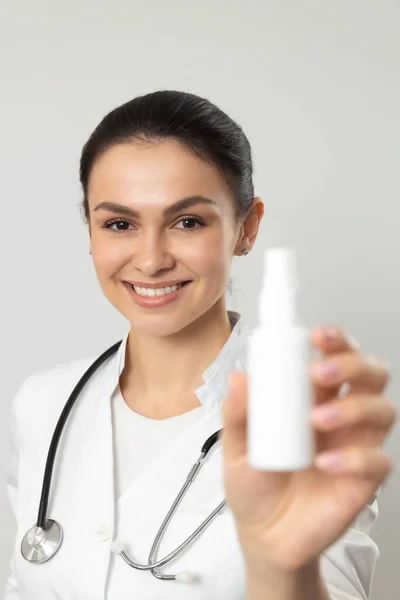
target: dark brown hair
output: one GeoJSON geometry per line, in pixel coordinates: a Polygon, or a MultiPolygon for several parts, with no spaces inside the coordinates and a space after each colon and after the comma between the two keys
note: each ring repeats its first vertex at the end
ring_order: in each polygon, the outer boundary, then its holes
{"type": "Polygon", "coordinates": [[[180,143],[184,148],[215,166],[224,178],[235,199],[238,219],[245,217],[254,197],[252,156],[249,142],[241,127],[219,108],[206,99],[189,93],[168,90],[155,92],[135,98],[113,110],[105,116],[90,136],[83,148],[80,161],[80,180],[83,191],[82,211],[86,221],[90,220],[87,194],[90,176],[94,164],[106,150],[115,145],[135,141],[151,142],[172,139],[180,143]]]}

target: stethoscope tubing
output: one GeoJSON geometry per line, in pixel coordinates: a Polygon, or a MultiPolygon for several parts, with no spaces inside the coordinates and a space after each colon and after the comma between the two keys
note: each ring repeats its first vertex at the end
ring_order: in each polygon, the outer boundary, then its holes
{"type": "MultiPolygon", "coordinates": [[[[154,563],[154,558],[166,529],[187,492],[197,476],[208,452],[215,442],[218,438],[220,431],[213,433],[203,446],[201,455],[197,462],[193,466],[187,477],[185,482],[173,503],[166,516],[157,533],[150,552],[148,564],[142,565],[133,561],[123,549],[119,554],[130,567],[140,570],[146,570],[155,569],[164,565],[180,554],[184,550],[196,539],[217,516],[225,506],[227,502],[225,499],[220,503],[185,541],[180,544],[177,548],[162,559],[154,563]],[[206,452],[202,451],[206,446],[206,452]]],[[[175,579],[174,575],[160,575],[156,571],[152,574],[163,579],[175,579]]]]}
{"type": "MultiPolygon", "coordinates": [[[[68,399],[57,422],[50,444],[44,472],[37,522],[26,535],[21,545],[22,555],[28,560],[39,563],[45,562],[57,552],[61,544],[63,536],[61,526],[55,521],[47,519],[47,512],[52,480],[53,468],[60,439],[67,420],[78,397],[91,377],[103,363],[116,353],[121,345],[122,339],[109,348],[95,360],[79,380],[68,399]],[[51,528],[49,535],[55,537],[53,541],[49,537],[48,543],[50,552],[31,560],[28,556],[29,550],[22,551],[30,534],[44,537],[47,527],[51,528]]],[[[187,539],[165,557],[155,562],[154,560],[161,541],[167,527],[185,495],[200,471],[210,450],[218,440],[221,432],[220,430],[211,435],[204,443],[201,449],[200,457],[192,467],[182,487],[168,512],[157,533],[149,555],[149,564],[143,565],[134,562],[123,549],[117,552],[129,566],[138,570],[149,570],[157,578],[166,580],[176,579],[175,575],[160,574],[156,569],[166,564],[185,550],[205,529],[216,517],[228,502],[224,499],[187,539]]]]}
{"type": "Polygon", "coordinates": [[[83,389],[96,370],[109,358],[116,353],[122,342],[122,339],[108,349],[94,361],[92,365],[87,370],[76,385],[66,403],[60,416],[53,434],[49,449],[45,467],[37,520],[37,527],[45,529],[46,518],[52,478],[53,469],[59,442],[65,425],[72,408],[83,389]]]}

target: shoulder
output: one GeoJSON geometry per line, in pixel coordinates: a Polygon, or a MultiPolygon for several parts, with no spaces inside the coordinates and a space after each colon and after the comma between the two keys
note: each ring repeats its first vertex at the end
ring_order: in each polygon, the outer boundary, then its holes
{"type": "Polygon", "coordinates": [[[54,411],[59,414],[60,406],[65,404],[67,395],[72,391],[79,379],[97,357],[93,356],[67,363],[61,363],[53,367],[38,370],[23,380],[12,400],[9,411],[9,421],[11,429],[16,433],[17,429],[31,426],[35,421],[35,415],[44,415],[48,416],[54,411]]]}
{"type": "Polygon", "coordinates": [[[75,382],[76,378],[82,375],[97,357],[98,355],[66,363],[61,363],[53,367],[39,370],[27,377],[22,383],[15,397],[15,403],[18,403],[18,398],[22,398],[29,394],[37,395],[49,388],[63,388],[75,382]]]}

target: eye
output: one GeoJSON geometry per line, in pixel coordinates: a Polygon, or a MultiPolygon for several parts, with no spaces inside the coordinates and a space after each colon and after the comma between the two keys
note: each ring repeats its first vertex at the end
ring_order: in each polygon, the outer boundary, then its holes
{"type": "Polygon", "coordinates": [[[109,229],[118,233],[122,233],[128,230],[131,224],[127,221],[120,219],[114,219],[112,220],[107,222],[104,226],[104,228],[109,229]]]}
{"type": "Polygon", "coordinates": [[[205,226],[205,222],[200,217],[196,216],[185,216],[179,220],[175,226],[175,228],[187,231],[195,230],[205,226]],[[182,223],[182,227],[178,227],[176,226],[182,223]]]}

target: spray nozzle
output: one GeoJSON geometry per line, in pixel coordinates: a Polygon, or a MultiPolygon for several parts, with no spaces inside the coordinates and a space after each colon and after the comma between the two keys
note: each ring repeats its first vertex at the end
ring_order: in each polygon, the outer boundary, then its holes
{"type": "Polygon", "coordinates": [[[266,250],[264,256],[264,285],[272,286],[281,285],[296,289],[298,288],[297,263],[295,250],[291,248],[272,248],[266,250]]]}
{"type": "Polygon", "coordinates": [[[297,263],[295,250],[291,248],[273,248],[265,250],[264,259],[263,286],[260,297],[260,304],[259,308],[260,318],[262,322],[276,323],[287,322],[293,322],[296,318],[295,296],[299,285],[297,271],[297,263]]]}

